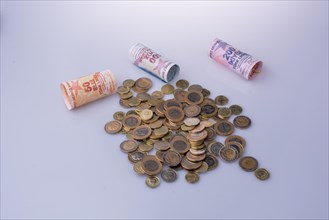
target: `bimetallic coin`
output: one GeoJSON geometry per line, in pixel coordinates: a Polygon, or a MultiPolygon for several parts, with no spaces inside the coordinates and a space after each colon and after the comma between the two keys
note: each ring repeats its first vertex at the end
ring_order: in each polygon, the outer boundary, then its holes
{"type": "Polygon", "coordinates": [[[216,156],[220,156],[219,155],[220,150],[225,146],[222,143],[218,142],[212,142],[208,144],[207,148],[208,152],[216,156]]]}
{"type": "Polygon", "coordinates": [[[189,170],[195,170],[199,168],[202,164],[202,161],[196,162],[192,162],[187,159],[187,157],[183,157],[181,163],[181,165],[184,169],[189,170]]]}
{"type": "Polygon", "coordinates": [[[230,142],[237,142],[241,144],[242,144],[243,148],[244,147],[246,146],[246,142],[244,138],[240,136],[236,135],[232,135],[228,136],[225,140],[225,144],[228,144],[230,142]]]}
{"type": "Polygon", "coordinates": [[[136,96],[136,98],[142,102],[146,102],[146,101],[150,100],[151,96],[151,95],[145,92],[141,92],[143,93],[138,93],[136,96]]]}
{"type": "Polygon", "coordinates": [[[113,114],[113,118],[118,121],[122,121],[125,115],[125,113],[121,111],[118,111],[113,114]]]}
{"type": "Polygon", "coordinates": [[[142,125],[137,127],[136,127],[133,131],[132,135],[135,140],[142,140],[147,138],[151,135],[152,131],[150,127],[146,125],[142,125]]]}
{"type": "Polygon", "coordinates": [[[169,99],[165,101],[164,104],[164,109],[166,109],[166,110],[170,107],[174,107],[172,106],[178,107],[182,109],[182,105],[178,100],[174,99],[169,99]]]}
{"type": "Polygon", "coordinates": [[[201,167],[194,171],[194,172],[199,173],[204,173],[208,171],[208,164],[206,162],[202,162],[202,163],[201,167]]]}
{"type": "Polygon", "coordinates": [[[174,92],[174,98],[180,102],[185,102],[187,93],[187,91],[180,89],[176,89],[174,92]]]}
{"type": "Polygon", "coordinates": [[[142,168],[141,166],[142,162],[140,161],[139,161],[133,165],[133,169],[138,175],[142,175],[145,174],[145,173],[142,168]]]}
{"type": "Polygon", "coordinates": [[[194,91],[201,92],[203,88],[202,86],[197,84],[194,84],[188,87],[188,91],[194,91]]]}
{"type": "Polygon", "coordinates": [[[228,108],[230,109],[232,114],[234,115],[238,115],[242,113],[243,110],[241,106],[237,105],[232,105],[228,108]]]}
{"type": "Polygon", "coordinates": [[[195,91],[189,91],[187,94],[186,98],[186,102],[189,104],[200,104],[202,103],[204,98],[201,92],[195,91]]]}
{"type": "Polygon", "coordinates": [[[182,159],[180,154],[172,150],[169,150],[164,153],[163,159],[164,163],[166,163],[168,166],[173,167],[174,167],[180,164],[181,160],[182,159]]]}
{"type": "Polygon", "coordinates": [[[162,86],[161,91],[162,93],[168,95],[168,94],[172,94],[174,92],[175,88],[170,84],[166,84],[162,86]]]}
{"type": "Polygon", "coordinates": [[[248,156],[244,157],[239,160],[239,165],[243,170],[248,172],[255,171],[258,167],[258,162],[255,158],[248,156]]]}
{"type": "Polygon", "coordinates": [[[212,117],[216,115],[218,111],[218,109],[216,105],[212,103],[205,103],[201,105],[201,115],[207,118],[208,118],[212,117]]]}
{"type": "Polygon", "coordinates": [[[238,142],[228,142],[230,143],[226,144],[226,146],[231,147],[232,147],[237,150],[238,154],[238,157],[236,158],[240,158],[243,154],[244,152],[244,148],[243,145],[238,142]]]}
{"type": "Polygon", "coordinates": [[[208,171],[215,169],[218,165],[218,161],[216,157],[212,155],[208,154],[207,153],[205,160],[204,158],[204,162],[206,162],[208,166],[208,171]]]}
{"type": "Polygon", "coordinates": [[[162,179],[166,182],[170,183],[174,182],[177,178],[177,174],[175,170],[169,168],[167,169],[162,170],[161,175],[162,179]]]}
{"type": "Polygon", "coordinates": [[[151,94],[152,96],[153,97],[157,99],[162,99],[164,96],[162,92],[160,91],[155,91],[151,94]]]}
{"type": "Polygon", "coordinates": [[[162,165],[160,161],[158,160],[156,156],[152,155],[146,155],[142,160],[142,168],[146,174],[151,176],[156,175],[160,173],[162,169],[162,165]]]}
{"type": "Polygon", "coordinates": [[[158,177],[154,176],[150,176],[146,178],[145,182],[147,186],[151,188],[155,188],[159,186],[160,184],[160,179],[158,177]]]}
{"type": "Polygon", "coordinates": [[[104,127],[105,131],[109,134],[114,134],[119,132],[120,130],[121,132],[122,127],[122,123],[119,121],[111,121],[107,123],[106,123],[104,127]]]}
{"type": "Polygon", "coordinates": [[[179,80],[176,82],[176,87],[178,88],[185,89],[189,87],[189,82],[183,79],[179,80]]]}
{"type": "Polygon", "coordinates": [[[170,146],[168,141],[156,141],[154,144],[154,148],[161,151],[167,150],[171,147],[170,146]]]}
{"type": "Polygon", "coordinates": [[[228,162],[230,162],[236,160],[238,157],[238,152],[235,148],[228,146],[223,147],[220,151],[220,155],[222,159],[228,162]]]}
{"type": "Polygon", "coordinates": [[[155,154],[156,157],[159,161],[164,162],[164,158],[163,158],[165,153],[167,152],[165,151],[163,151],[157,150],[155,154]]]}
{"type": "Polygon", "coordinates": [[[138,79],[137,79],[135,83],[135,87],[136,87],[143,90],[148,90],[152,87],[153,83],[152,82],[149,78],[143,77],[138,79]]]}
{"type": "Polygon", "coordinates": [[[120,86],[117,88],[117,92],[121,95],[125,94],[129,92],[130,92],[130,88],[126,86],[120,86]]]}
{"type": "Polygon", "coordinates": [[[150,120],[153,116],[153,111],[149,109],[145,109],[141,111],[139,115],[143,121],[145,121],[150,120]]]}
{"type": "Polygon", "coordinates": [[[201,107],[197,105],[193,104],[191,105],[189,105],[184,108],[185,115],[188,117],[195,117],[199,115],[201,111],[201,107]]]}
{"type": "Polygon", "coordinates": [[[221,121],[217,122],[214,126],[214,128],[217,134],[222,136],[226,136],[230,135],[234,132],[234,128],[233,124],[228,121],[221,121]]]}
{"type": "Polygon", "coordinates": [[[136,141],[132,140],[126,140],[124,141],[120,144],[120,146],[121,150],[126,153],[129,153],[135,151],[138,147],[138,143],[136,141]]]}
{"type": "Polygon", "coordinates": [[[222,106],[227,104],[229,100],[228,99],[228,98],[222,95],[220,95],[215,98],[215,103],[218,105],[222,106]]]}
{"type": "Polygon", "coordinates": [[[141,102],[140,100],[135,97],[132,97],[128,99],[128,105],[132,107],[134,107],[138,106],[141,102]]]}
{"type": "Polygon", "coordinates": [[[238,116],[234,118],[233,123],[236,127],[243,129],[245,129],[249,127],[250,127],[251,123],[251,121],[249,117],[241,115],[242,116],[238,116]]]}
{"type": "Polygon", "coordinates": [[[222,119],[225,119],[230,117],[231,115],[232,114],[230,109],[225,107],[221,108],[219,108],[218,111],[218,117],[222,119]]]}
{"type": "Polygon", "coordinates": [[[202,93],[204,97],[208,97],[210,95],[210,91],[207,89],[203,88],[201,92],[202,93]]]}
{"type": "Polygon", "coordinates": [[[179,122],[183,120],[184,118],[184,113],[182,109],[178,107],[174,106],[171,106],[173,107],[170,107],[166,110],[165,114],[168,119],[173,122],[179,122]]]}
{"type": "Polygon", "coordinates": [[[188,183],[195,183],[199,181],[199,175],[197,173],[193,172],[188,172],[187,174],[186,172],[185,178],[188,183]]]}
{"type": "Polygon", "coordinates": [[[141,118],[139,116],[132,114],[128,115],[126,115],[123,120],[122,122],[124,127],[126,127],[128,129],[133,129],[137,127],[141,124],[141,118]]]}
{"type": "Polygon", "coordinates": [[[264,168],[259,168],[255,170],[255,175],[258,179],[263,181],[268,179],[270,177],[270,173],[264,168]]]}
{"type": "Polygon", "coordinates": [[[143,152],[137,150],[137,151],[132,152],[128,154],[128,158],[130,162],[131,161],[133,163],[135,163],[141,161],[146,154],[143,152]]]}
{"type": "Polygon", "coordinates": [[[135,81],[131,79],[127,79],[123,81],[123,86],[127,87],[131,87],[130,88],[134,86],[135,82],[135,81]]]}

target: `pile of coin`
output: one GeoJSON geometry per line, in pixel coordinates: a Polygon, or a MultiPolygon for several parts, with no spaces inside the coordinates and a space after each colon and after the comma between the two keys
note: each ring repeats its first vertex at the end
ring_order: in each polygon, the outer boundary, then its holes
{"type": "Polygon", "coordinates": [[[112,121],[105,124],[105,131],[110,134],[121,133],[126,135],[127,139],[120,144],[120,148],[123,152],[128,154],[128,160],[133,163],[133,169],[138,175],[148,175],[145,181],[146,185],[152,188],[159,186],[160,178],[156,175],[160,175],[162,180],[169,183],[174,182],[177,178],[177,170],[186,170],[185,180],[190,183],[196,183],[200,179],[199,174],[213,170],[219,165],[218,157],[228,163],[239,160],[239,165],[244,171],[253,172],[258,179],[265,180],[269,178],[269,172],[263,168],[258,168],[258,162],[255,158],[248,156],[243,157],[246,145],[246,141],[242,136],[233,135],[234,129],[248,129],[251,125],[250,118],[241,114],[243,110],[239,105],[226,106],[230,100],[221,94],[214,99],[210,98],[210,91],[197,84],[189,85],[188,81],[181,79],[176,82],[176,88],[170,84],[165,84],[160,91],[149,92],[153,82],[148,78],[143,77],[136,80],[126,79],[117,91],[120,96],[120,105],[125,108],[132,108],[125,113],[121,111],[115,112],[112,121]],[[224,144],[216,140],[217,135],[226,137],[224,144]],[[174,98],[164,99],[166,95],[173,95],[174,98]],[[233,122],[229,121],[234,116],[233,122]]]}

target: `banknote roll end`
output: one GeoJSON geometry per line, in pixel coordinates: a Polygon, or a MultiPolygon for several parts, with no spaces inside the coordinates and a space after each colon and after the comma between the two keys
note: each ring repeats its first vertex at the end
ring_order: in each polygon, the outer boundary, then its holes
{"type": "Polygon", "coordinates": [[[70,91],[66,88],[64,83],[62,83],[61,82],[60,87],[64,100],[64,102],[68,110],[72,110],[74,108],[74,104],[72,99],[71,98],[69,94],[70,91]]]}
{"type": "Polygon", "coordinates": [[[179,72],[180,71],[180,67],[176,64],[174,65],[170,68],[166,77],[165,81],[168,82],[172,81],[179,72]]]}
{"type": "Polygon", "coordinates": [[[263,62],[261,61],[257,61],[252,67],[249,75],[248,76],[248,80],[253,78],[260,73],[261,73],[262,68],[263,66],[263,62]]]}

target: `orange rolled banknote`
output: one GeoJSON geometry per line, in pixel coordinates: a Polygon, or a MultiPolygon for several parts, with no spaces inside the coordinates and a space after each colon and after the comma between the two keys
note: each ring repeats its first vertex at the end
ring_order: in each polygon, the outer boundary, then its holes
{"type": "Polygon", "coordinates": [[[262,61],[257,60],[250,55],[239,50],[225,42],[221,40],[216,38],[211,44],[209,56],[217,62],[223,65],[237,73],[239,75],[248,80],[254,77],[256,73],[260,73],[261,69],[263,65],[262,61]]]}
{"type": "Polygon", "coordinates": [[[70,110],[99,99],[106,96],[114,93],[117,89],[117,83],[115,78],[113,74],[109,69],[104,71],[96,72],[92,74],[73,80],[66,81],[61,83],[60,86],[64,99],[64,101],[68,109],[70,110]]]}

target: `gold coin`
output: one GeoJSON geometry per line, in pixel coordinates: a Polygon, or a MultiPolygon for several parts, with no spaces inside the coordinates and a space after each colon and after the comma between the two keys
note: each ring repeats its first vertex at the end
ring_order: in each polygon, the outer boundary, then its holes
{"type": "Polygon", "coordinates": [[[216,156],[220,156],[219,155],[220,150],[225,146],[221,143],[216,141],[214,142],[212,142],[208,144],[207,148],[208,152],[216,156]]]}
{"type": "Polygon", "coordinates": [[[126,115],[123,120],[122,122],[124,127],[128,128],[129,129],[133,129],[137,127],[141,124],[141,120],[139,116],[132,114],[128,115],[126,115]]]}
{"type": "Polygon", "coordinates": [[[124,94],[120,94],[120,98],[125,100],[131,98],[133,95],[133,93],[129,91],[129,92],[124,94]]]}
{"type": "Polygon", "coordinates": [[[219,111],[217,107],[214,103],[210,102],[206,102],[201,105],[201,114],[203,117],[210,118],[216,115],[218,111],[219,111]]]}
{"type": "Polygon", "coordinates": [[[195,117],[199,115],[201,111],[201,110],[200,106],[193,104],[191,105],[189,105],[184,108],[184,112],[187,117],[195,117]]]}
{"type": "Polygon", "coordinates": [[[177,174],[175,170],[169,168],[167,169],[166,169],[161,172],[161,176],[164,181],[170,183],[174,182],[177,178],[177,174]]]}
{"type": "Polygon", "coordinates": [[[189,91],[186,96],[186,102],[189,104],[200,104],[202,103],[204,98],[201,92],[195,91],[189,91]]]}
{"type": "Polygon", "coordinates": [[[164,158],[163,158],[166,151],[163,151],[157,150],[155,154],[156,157],[159,161],[164,162],[164,158]]]}
{"type": "Polygon", "coordinates": [[[151,94],[153,98],[154,97],[156,99],[162,99],[164,96],[162,92],[160,91],[155,91],[151,94]]]}
{"type": "Polygon", "coordinates": [[[180,89],[176,89],[174,92],[174,98],[180,102],[183,103],[181,102],[185,102],[187,93],[187,91],[180,89]]]}
{"type": "Polygon", "coordinates": [[[138,147],[138,143],[136,141],[132,140],[126,140],[124,141],[120,144],[120,146],[121,150],[126,153],[129,153],[135,151],[138,147]]]}
{"type": "Polygon", "coordinates": [[[199,124],[200,123],[200,119],[198,118],[187,118],[184,120],[184,124],[188,126],[195,126],[199,124]]]}
{"type": "Polygon", "coordinates": [[[146,155],[142,160],[142,168],[146,174],[151,176],[156,175],[160,173],[162,169],[162,165],[160,161],[158,160],[156,156],[152,155],[146,155]]]}
{"type": "Polygon", "coordinates": [[[121,111],[118,111],[113,114],[113,118],[118,121],[122,121],[125,115],[125,113],[121,111]]]}
{"type": "Polygon", "coordinates": [[[236,135],[232,135],[228,136],[225,140],[225,144],[228,144],[230,142],[237,142],[241,144],[242,144],[243,148],[244,147],[246,146],[246,142],[244,138],[240,136],[236,135]]]}
{"type": "Polygon", "coordinates": [[[189,87],[189,82],[183,79],[179,80],[176,82],[176,87],[184,90],[185,89],[189,87]]]}
{"type": "Polygon", "coordinates": [[[190,152],[194,155],[201,155],[205,153],[206,153],[206,149],[204,148],[198,149],[190,148],[189,151],[190,152]]]}
{"type": "Polygon", "coordinates": [[[138,149],[143,152],[148,152],[152,150],[153,149],[153,145],[148,145],[147,143],[143,142],[138,145],[138,149]]]}
{"type": "Polygon", "coordinates": [[[142,102],[146,102],[146,101],[150,100],[151,96],[151,95],[146,92],[141,92],[143,93],[138,93],[136,96],[136,98],[142,102]]]}
{"type": "Polygon", "coordinates": [[[245,171],[249,172],[254,171],[256,170],[258,166],[258,162],[255,158],[248,156],[244,157],[239,160],[239,166],[245,171]]]}
{"type": "Polygon", "coordinates": [[[127,87],[131,87],[130,88],[134,86],[135,82],[135,81],[131,79],[127,79],[123,81],[123,86],[127,87]]]}
{"type": "Polygon", "coordinates": [[[202,86],[197,84],[192,84],[194,85],[189,86],[188,91],[194,91],[201,92],[203,88],[202,86]]]}
{"type": "Polygon", "coordinates": [[[158,120],[149,124],[150,128],[155,129],[159,128],[163,125],[163,121],[162,120],[158,120]]]}
{"type": "Polygon", "coordinates": [[[221,148],[220,153],[221,158],[226,161],[229,162],[236,160],[238,157],[238,152],[235,148],[228,146],[224,146],[226,147],[221,148]]]}
{"type": "Polygon", "coordinates": [[[162,86],[161,91],[162,93],[168,95],[168,94],[172,94],[174,92],[175,88],[170,84],[166,84],[162,86]]]}
{"type": "Polygon", "coordinates": [[[192,162],[188,160],[186,156],[184,157],[183,157],[181,161],[181,165],[184,169],[189,170],[195,170],[199,168],[200,166],[201,168],[202,163],[201,161],[197,162],[192,162]]]}
{"type": "Polygon", "coordinates": [[[234,132],[234,128],[233,124],[228,121],[221,121],[217,122],[214,126],[214,128],[217,134],[222,136],[226,136],[230,135],[234,132]]]}
{"type": "Polygon", "coordinates": [[[218,111],[218,117],[222,119],[229,118],[231,115],[232,114],[230,109],[225,107],[223,108],[219,108],[218,111]]]}
{"type": "Polygon", "coordinates": [[[139,115],[140,115],[141,119],[144,121],[150,120],[153,116],[153,111],[152,111],[148,109],[145,109],[141,111],[139,115]]]}
{"type": "Polygon", "coordinates": [[[138,175],[142,175],[145,174],[145,173],[142,168],[141,166],[142,162],[140,161],[139,161],[133,165],[133,169],[138,175]]]}
{"type": "Polygon", "coordinates": [[[217,105],[221,105],[222,106],[227,104],[229,100],[228,99],[226,96],[220,95],[215,98],[215,102],[217,105]]]}
{"type": "Polygon", "coordinates": [[[208,164],[206,162],[202,162],[202,163],[201,167],[194,171],[194,172],[199,174],[200,173],[204,173],[208,171],[208,164]]]}
{"type": "Polygon", "coordinates": [[[166,109],[166,110],[170,107],[177,107],[182,108],[182,104],[178,101],[175,99],[168,99],[170,100],[166,100],[164,103],[164,109],[166,109]]]}
{"type": "Polygon", "coordinates": [[[137,127],[133,130],[133,131],[132,135],[135,140],[143,140],[147,138],[151,135],[152,131],[150,127],[146,125],[142,125],[137,127]]]}
{"type": "Polygon", "coordinates": [[[135,83],[135,88],[138,89],[147,91],[148,90],[152,87],[153,83],[152,82],[149,78],[143,77],[138,79],[137,79],[135,83]]]}
{"type": "Polygon", "coordinates": [[[184,118],[184,113],[182,109],[178,107],[174,106],[171,106],[173,107],[170,107],[166,110],[165,114],[168,119],[173,122],[179,122],[183,120],[184,118]]]}
{"type": "Polygon", "coordinates": [[[226,146],[231,147],[237,150],[238,154],[237,158],[239,158],[243,155],[244,151],[244,149],[243,145],[238,142],[229,142],[229,143],[224,146],[226,146]]]}
{"type": "Polygon", "coordinates": [[[201,91],[201,93],[202,93],[204,97],[208,97],[210,95],[210,91],[207,89],[203,88],[201,91]]]}
{"type": "Polygon", "coordinates": [[[158,150],[163,151],[167,150],[171,147],[170,146],[168,141],[156,141],[154,144],[154,148],[158,150]]]}
{"type": "Polygon", "coordinates": [[[171,150],[164,152],[163,158],[164,164],[165,162],[168,166],[172,167],[176,166],[180,164],[181,160],[182,159],[180,154],[175,151],[171,150]]]}
{"type": "Polygon", "coordinates": [[[202,161],[205,159],[206,155],[207,154],[195,155],[190,152],[187,152],[186,157],[189,161],[193,162],[197,162],[202,161]]]}
{"type": "Polygon", "coordinates": [[[243,110],[241,106],[237,105],[231,105],[229,108],[231,111],[233,115],[237,115],[241,114],[243,110]]]}
{"type": "Polygon", "coordinates": [[[204,158],[204,162],[206,162],[208,166],[208,171],[215,169],[218,165],[218,161],[216,157],[212,155],[208,154],[207,153],[205,160],[204,158]]]}
{"type": "Polygon", "coordinates": [[[270,173],[264,168],[259,168],[255,170],[255,175],[258,179],[263,181],[268,179],[270,177],[270,173]]]}
{"type": "Polygon", "coordinates": [[[160,184],[160,179],[158,177],[154,176],[150,176],[146,178],[145,182],[147,186],[151,188],[155,188],[159,186],[160,184]]]}
{"type": "Polygon", "coordinates": [[[135,97],[132,97],[128,99],[128,105],[132,107],[134,107],[138,106],[141,102],[140,100],[135,97]]]}
{"type": "Polygon", "coordinates": [[[197,173],[193,172],[187,172],[185,176],[186,181],[190,183],[195,183],[199,181],[199,175],[197,173]]]}
{"type": "Polygon", "coordinates": [[[117,92],[121,95],[125,94],[129,92],[130,92],[130,88],[126,86],[120,86],[117,88],[117,92]]]}
{"type": "Polygon", "coordinates": [[[238,116],[234,118],[233,123],[236,127],[243,129],[245,129],[249,127],[250,127],[251,123],[251,121],[249,117],[241,115],[242,116],[238,116]]]}
{"type": "Polygon", "coordinates": [[[190,131],[194,129],[196,127],[194,126],[187,126],[186,124],[182,124],[181,126],[181,130],[184,131],[190,131]]]}
{"type": "Polygon", "coordinates": [[[118,133],[122,128],[122,123],[119,121],[111,121],[107,123],[106,123],[104,127],[105,131],[109,134],[111,134],[118,133]]]}
{"type": "Polygon", "coordinates": [[[205,128],[205,131],[206,129],[208,135],[207,136],[205,140],[207,141],[211,141],[215,139],[217,135],[215,130],[213,128],[209,127],[205,128]]]}
{"type": "Polygon", "coordinates": [[[120,105],[125,108],[130,108],[129,103],[128,105],[128,100],[120,99],[119,102],[120,105]]]}

